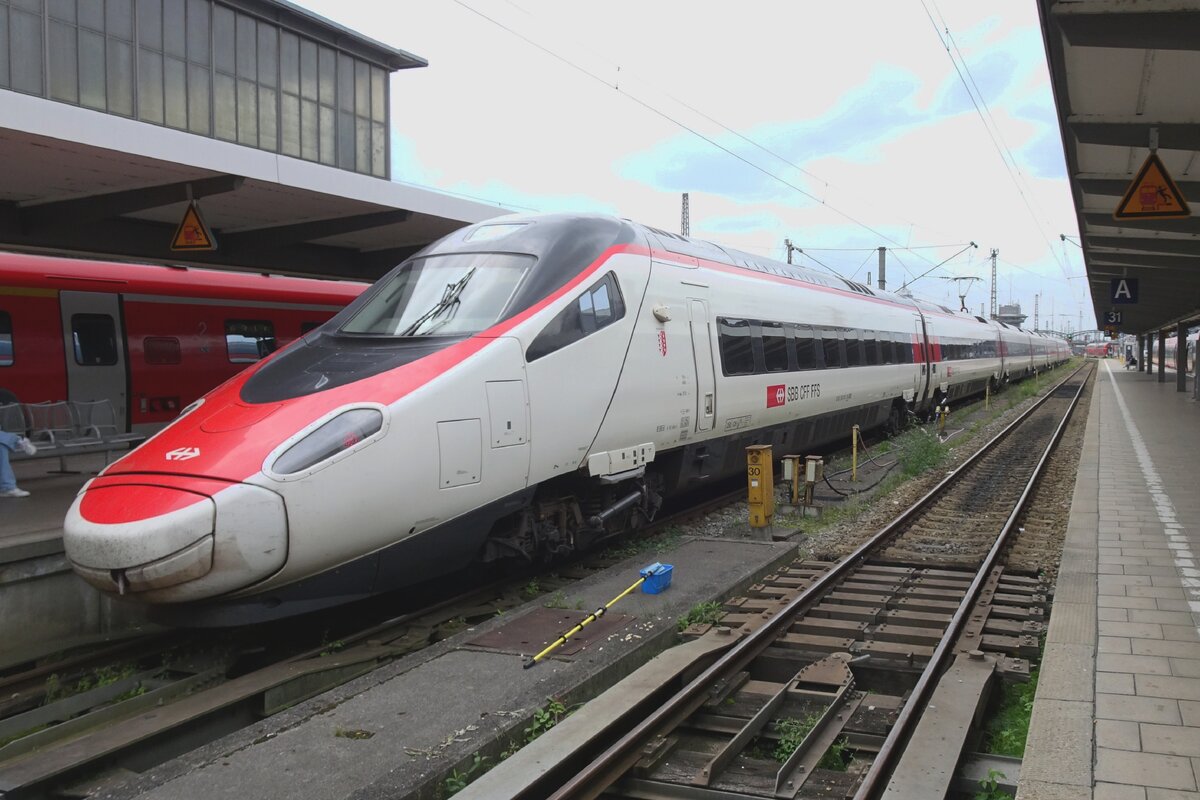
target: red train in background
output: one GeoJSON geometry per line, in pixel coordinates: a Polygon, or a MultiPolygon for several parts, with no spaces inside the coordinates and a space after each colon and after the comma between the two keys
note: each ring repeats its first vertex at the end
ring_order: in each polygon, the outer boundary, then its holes
{"type": "Polygon", "coordinates": [[[367,288],[367,284],[225,272],[191,268],[97,262],[5,253],[0,254],[0,402],[16,400],[23,402],[111,400],[118,422],[133,432],[153,432],[175,418],[183,407],[251,364],[324,322],[367,288]]]}

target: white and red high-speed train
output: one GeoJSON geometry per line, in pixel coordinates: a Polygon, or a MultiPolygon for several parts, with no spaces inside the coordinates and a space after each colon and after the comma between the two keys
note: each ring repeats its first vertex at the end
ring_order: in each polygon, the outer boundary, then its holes
{"type": "Polygon", "coordinates": [[[425,580],[477,560],[565,553],[652,517],[664,497],[744,470],[744,446],[772,442],[776,453],[803,453],[848,434],[852,426],[898,425],[903,414],[1038,370],[1069,357],[1068,343],[822,274],[605,216],[548,215],[504,218],[459,229],[399,266],[330,321],[209,393],[172,424],[86,485],[68,512],[64,547],[76,571],[95,586],[156,604],[185,604],[229,621],[310,609],[425,580]]]}

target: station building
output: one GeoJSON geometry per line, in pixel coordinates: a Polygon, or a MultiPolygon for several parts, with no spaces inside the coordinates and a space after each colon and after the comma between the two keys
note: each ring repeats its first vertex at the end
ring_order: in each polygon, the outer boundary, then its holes
{"type": "Polygon", "coordinates": [[[393,119],[404,120],[388,89],[392,73],[428,66],[423,58],[370,39],[285,1],[255,0],[0,0],[0,223],[0,248],[219,266],[371,280],[418,248],[460,226],[506,212],[502,208],[395,182],[390,161],[393,119]],[[171,253],[168,244],[190,198],[197,200],[220,245],[214,252],[171,253]]]}

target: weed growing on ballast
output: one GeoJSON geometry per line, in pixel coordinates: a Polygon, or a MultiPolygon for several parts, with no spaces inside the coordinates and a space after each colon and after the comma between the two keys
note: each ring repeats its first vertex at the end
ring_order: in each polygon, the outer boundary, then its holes
{"type": "Polygon", "coordinates": [[[530,600],[534,599],[541,594],[541,587],[537,578],[532,578],[521,590],[522,596],[530,600]]]}
{"type": "MultiPolygon", "coordinates": [[[[779,740],[773,753],[775,760],[784,764],[800,746],[819,721],[819,715],[811,714],[802,720],[794,718],[786,718],[776,723],[776,730],[779,735],[779,740]]],[[[844,755],[848,742],[845,738],[840,738],[832,744],[817,764],[818,768],[839,771],[846,771],[847,767],[844,755]]]]}
{"type": "Polygon", "coordinates": [[[724,614],[722,603],[714,601],[700,603],[693,607],[683,616],[678,620],[678,628],[681,632],[691,625],[696,624],[715,624],[724,614]]]}
{"type": "Polygon", "coordinates": [[[566,596],[563,590],[559,589],[552,593],[548,599],[543,603],[544,607],[552,609],[564,609],[568,608],[566,596]]]}
{"type": "Polygon", "coordinates": [[[453,770],[450,776],[446,777],[443,782],[443,797],[450,797],[467,787],[471,782],[484,773],[490,768],[490,759],[475,753],[472,763],[465,771],[453,770]]]}
{"type": "Polygon", "coordinates": [[[1006,777],[1004,774],[994,769],[989,769],[987,777],[979,782],[980,790],[974,794],[974,800],[1012,800],[1012,796],[1007,792],[999,789],[999,780],[1006,777]]]}
{"type": "Polygon", "coordinates": [[[986,731],[986,750],[992,753],[1019,758],[1023,757],[1032,709],[1038,681],[1039,671],[1035,669],[1031,671],[1028,683],[1007,683],[1003,685],[998,713],[989,720],[986,731]]]}

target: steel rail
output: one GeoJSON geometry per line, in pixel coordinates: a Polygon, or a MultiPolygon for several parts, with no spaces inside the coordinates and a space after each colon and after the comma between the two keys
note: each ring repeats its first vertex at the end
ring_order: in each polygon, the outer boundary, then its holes
{"type": "Polygon", "coordinates": [[[907,739],[929,700],[952,655],[952,651],[991,572],[995,567],[1019,518],[1024,514],[1028,502],[1076,407],[1087,382],[1084,378],[1039,459],[1019,498],[955,612],[950,623],[883,743],[854,796],[854,800],[866,800],[876,795],[885,776],[890,776],[892,764],[903,751],[902,741],[907,739]]]}
{"type": "Polygon", "coordinates": [[[592,800],[598,797],[641,758],[640,746],[658,731],[672,729],[680,724],[706,701],[709,687],[724,674],[733,674],[743,669],[782,634],[796,616],[818,602],[828,589],[839,582],[845,574],[858,567],[871,553],[900,532],[912,520],[959,479],[968,469],[990,452],[1054,396],[1055,392],[1089,366],[1085,364],[1057,384],[909,508],[829,570],[762,625],[744,637],[664,704],[652,712],[549,796],[550,800],[592,800]]]}

